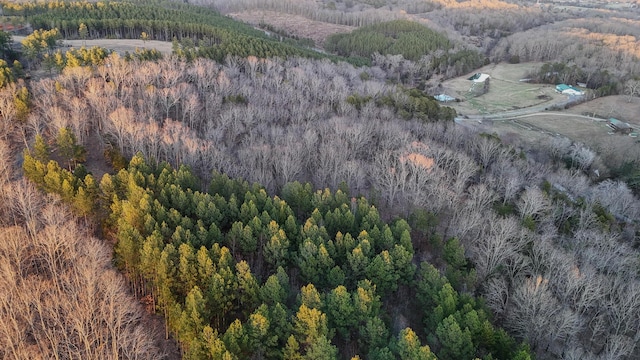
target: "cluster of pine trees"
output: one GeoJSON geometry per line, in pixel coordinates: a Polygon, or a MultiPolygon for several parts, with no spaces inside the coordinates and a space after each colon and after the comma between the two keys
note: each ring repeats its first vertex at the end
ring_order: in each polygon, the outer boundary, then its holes
{"type": "Polygon", "coordinates": [[[12,39],[10,34],[0,30],[0,89],[8,84],[16,81],[16,80],[24,75],[23,66],[17,59],[17,55],[12,46],[12,39]]]}
{"type": "Polygon", "coordinates": [[[140,2],[107,2],[103,3],[71,2],[29,3],[25,4],[5,3],[3,9],[7,15],[24,17],[34,29],[57,30],[62,38],[118,38],[139,39],[143,33],[148,40],[177,41],[189,40],[198,47],[195,56],[207,57],[221,61],[229,54],[244,57],[252,55],[263,58],[274,57],[305,56],[320,59],[327,55],[270,38],[260,31],[221,15],[214,10],[166,1],[153,2],[143,1],[140,2]]]}
{"type": "MultiPolygon", "coordinates": [[[[263,357],[268,358],[332,359],[360,354],[371,359],[458,359],[476,356],[527,359],[531,356],[501,330],[497,330],[490,324],[486,309],[471,296],[459,294],[432,265],[424,262],[416,272],[410,226],[400,218],[389,224],[383,222],[376,208],[363,198],[353,198],[343,191],[313,191],[310,184],[290,183],[282,191],[282,198],[268,196],[263,188],[219,174],[213,178],[207,192],[200,192],[200,181],[185,166],[175,171],[168,164],[150,165],[140,156],[135,156],[127,167],[113,176],[105,175],[97,188],[91,174],[82,178],[81,167],[76,167],[74,174],[56,167],[57,163],[50,159],[44,178],[37,169],[45,167],[44,162],[25,154],[24,174],[48,191],[58,193],[85,215],[107,212],[103,230],[117,239],[115,250],[117,262],[127,276],[136,295],[148,295],[167,321],[168,329],[180,343],[185,358],[203,359],[263,357]],[[422,312],[424,321],[399,323],[397,317],[410,318],[408,311],[422,312]],[[423,345],[410,325],[426,328],[428,346],[423,345]],[[418,298],[419,304],[405,303],[404,309],[391,304],[406,296],[418,298]],[[87,199],[87,204],[102,204],[102,210],[95,208],[89,213],[79,206],[81,197],[87,199]],[[69,182],[76,184],[77,190],[67,190],[69,182]],[[53,181],[61,172],[66,179],[53,181]]],[[[446,252],[450,269],[465,272],[466,263],[460,243],[451,240],[446,252]]],[[[41,138],[33,150],[43,154],[41,138]]]]}

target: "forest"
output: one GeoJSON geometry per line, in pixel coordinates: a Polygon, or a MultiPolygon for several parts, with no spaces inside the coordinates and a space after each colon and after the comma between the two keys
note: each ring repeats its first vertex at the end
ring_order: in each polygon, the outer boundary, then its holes
{"type": "Polygon", "coordinates": [[[348,34],[335,34],[328,38],[324,45],[327,51],[348,57],[355,56],[366,58],[370,58],[375,54],[401,55],[405,59],[416,62],[429,54],[437,54],[431,59],[428,71],[437,73],[444,69],[454,68],[455,72],[447,72],[448,77],[467,73],[483,65],[484,59],[480,53],[464,49],[454,48],[454,44],[445,36],[434,31],[418,23],[404,20],[396,20],[362,27],[348,34]]]}
{"type": "MultiPolygon", "coordinates": [[[[295,43],[278,41],[270,38],[260,31],[221,15],[213,10],[170,1],[110,2],[101,3],[85,2],[61,2],[23,3],[2,3],[3,11],[7,16],[22,18],[34,28],[47,31],[58,29],[62,38],[81,38],[85,39],[98,38],[113,38],[138,39],[144,34],[146,40],[176,41],[187,44],[197,44],[198,48],[196,56],[222,61],[226,55],[268,57],[304,56],[315,58],[336,58],[299,46],[295,43]],[[85,33],[81,34],[80,30],[84,25],[85,33]]],[[[362,59],[351,59],[356,63],[362,59]]]]}
{"type": "MultiPolygon", "coordinates": [[[[452,121],[456,114],[417,88],[427,75],[450,76],[453,67],[430,67],[440,48],[428,48],[417,62],[394,53],[368,54],[371,66],[358,66],[326,56],[308,56],[295,44],[284,44],[220,19],[201,28],[218,27],[234,38],[247,35],[264,45],[260,53],[225,52],[213,57],[197,52],[189,56],[124,56],[100,48],[57,51],[60,36],[83,38],[82,23],[92,32],[89,20],[78,15],[65,31],[48,25],[24,41],[35,49],[28,69],[37,76],[25,80],[21,62],[4,62],[5,81],[0,92],[0,272],[0,357],[10,359],[41,358],[335,359],[634,359],[640,351],[640,255],[637,237],[640,204],[627,183],[612,177],[593,178],[592,169],[613,166],[586,145],[556,138],[534,145],[506,142],[495,134],[477,133],[452,121]],[[295,50],[272,58],[283,45],[295,50]]],[[[551,63],[546,72],[579,73],[580,68],[551,63]]],[[[41,17],[40,5],[25,5],[20,16],[41,17]]],[[[51,3],[50,8],[92,8],[95,4],[51,3]]],[[[425,31],[410,24],[391,22],[376,27],[398,26],[425,31]]],[[[203,33],[177,29],[195,42],[203,33]]],[[[156,3],[135,2],[136,7],[152,9],[156,3]]],[[[132,38],[149,29],[130,27],[132,38]]],[[[435,4],[429,11],[447,10],[446,4],[435,4]]],[[[131,6],[114,3],[108,9],[131,6]]]]}
{"type": "Polygon", "coordinates": [[[402,54],[406,59],[417,60],[423,55],[438,50],[448,51],[451,46],[448,39],[444,36],[416,23],[408,21],[397,20],[363,27],[349,34],[338,34],[329,38],[325,44],[325,48],[329,51],[347,55],[355,54],[365,57],[369,57],[375,53],[384,54],[402,54]]]}

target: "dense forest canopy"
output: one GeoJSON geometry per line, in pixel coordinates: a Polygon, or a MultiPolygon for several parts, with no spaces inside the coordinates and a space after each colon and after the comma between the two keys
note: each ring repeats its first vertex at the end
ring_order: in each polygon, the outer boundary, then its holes
{"type": "MultiPolygon", "coordinates": [[[[283,198],[268,196],[262,187],[215,174],[207,192],[200,192],[199,180],[184,167],[174,171],[165,163],[156,168],[146,164],[142,156],[134,156],[129,165],[114,176],[104,175],[98,189],[88,189],[87,177],[75,180],[71,173],[36,159],[27,154],[25,158],[25,174],[37,184],[66,198],[64,183],[52,184],[50,180],[57,173],[81,183],[72,202],[77,206],[82,195],[111,201],[102,205],[110,210],[105,227],[118,238],[115,250],[117,262],[127,274],[136,293],[151,296],[165,317],[170,331],[180,343],[185,359],[262,357],[272,359],[299,357],[329,359],[337,358],[338,350],[334,344],[340,344],[341,357],[362,354],[372,359],[436,359],[429,346],[422,346],[413,329],[405,327],[396,335],[391,329],[406,326],[397,322],[400,310],[390,304],[412,292],[406,285],[416,285],[420,290],[411,296],[419,297],[427,331],[435,335],[430,344],[441,359],[471,358],[476,354],[491,354],[503,358],[530,358],[526,349],[517,349],[512,339],[489,323],[486,309],[473,298],[457,293],[449,282],[431,264],[423,263],[419,273],[412,262],[414,252],[408,223],[399,219],[388,225],[381,220],[378,210],[363,198],[356,199],[339,190],[334,194],[328,190],[313,192],[309,184],[288,183],[282,191],[283,198]]],[[[459,275],[454,286],[459,286],[468,276],[463,251],[458,241],[450,241],[445,251],[450,261],[449,270],[459,275]]],[[[405,304],[412,309],[418,304],[405,304]]]]}
{"type": "MultiPolygon", "coordinates": [[[[296,41],[281,41],[269,37],[263,32],[224,16],[213,10],[167,1],[153,1],[127,2],[113,1],[93,3],[94,2],[66,2],[26,3],[22,4],[10,3],[2,3],[4,14],[11,16],[22,16],[35,29],[58,30],[63,38],[115,38],[138,39],[143,36],[147,40],[177,41],[181,43],[197,45],[197,51],[192,56],[206,57],[221,61],[228,55],[241,56],[256,56],[262,58],[272,57],[305,56],[315,58],[325,58],[329,56],[297,45],[296,41]],[[80,35],[81,24],[85,27],[86,34],[80,35]]],[[[362,59],[352,59],[354,63],[362,62],[362,59]]]]}
{"type": "MultiPolygon", "coordinates": [[[[2,281],[0,285],[0,357],[20,359],[64,353],[69,358],[157,358],[177,356],[196,359],[531,359],[635,359],[640,349],[640,255],[637,240],[640,204],[624,181],[592,177],[605,161],[585,145],[554,137],[532,147],[485,133],[478,134],[452,121],[456,113],[416,88],[436,73],[439,79],[462,73],[484,61],[477,50],[459,50],[452,43],[480,31],[485,54],[503,58],[513,55],[514,21],[495,24],[487,11],[485,26],[474,23],[473,13],[483,2],[388,3],[368,1],[329,3],[314,15],[342,23],[377,24],[334,38],[336,49],[369,45],[383,53],[363,53],[373,65],[357,67],[294,44],[276,40],[207,9],[171,2],[6,4],[5,13],[24,17],[43,26],[25,39],[25,55],[37,76],[25,82],[20,62],[2,62],[0,98],[0,206],[2,281]],[[124,57],[101,48],[57,51],[59,37],[113,36],[138,38],[143,35],[180,40],[172,57],[144,51],[124,57]],[[386,22],[397,7],[412,9],[408,15],[441,11],[460,23],[446,37],[407,20],[386,22]],[[152,317],[133,303],[142,298],[147,312],[157,314],[166,324],[159,335],[152,317]],[[408,44],[420,44],[422,54],[403,53],[408,44]],[[176,355],[162,338],[175,338],[180,354],[176,355]],[[113,266],[106,254],[113,248],[113,266]]],[[[501,2],[490,2],[498,14],[533,14],[533,22],[519,25],[527,30],[568,16],[501,2]]],[[[539,74],[604,79],[607,73],[564,62],[545,65],[539,74]]],[[[295,13],[316,2],[273,1],[258,6],[295,13]]],[[[629,18],[613,29],[572,20],[573,25],[621,36],[634,22],[629,18]]],[[[590,37],[624,52],[634,43],[590,37]]],[[[244,0],[226,5],[240,10],[256,2],[244,0]]],[[[546,47],[534,54],[523,38],[527,56],[542,56],[546,47]]]]}
{"type": "Polygon", "coordinates": [[[128,38],[139,38],[140,28],[147,27],[148,33],[152,38],[156,37],[154,24],[159,24],[165,32],[158,31],[157,38],[169,41],[175,36],[188,36],[197,34],[204,25],[250,36],[266,38],[263,33],[248,26],[224,16],[213,10],[205,8],[196,8],[174,2],[163,1],[99,2],[62,2],[22,3],[3,3],[3,13],[7,16],[24,16],[34,29],[48,29],[57,28],[63,33],[64,37],[79,37],[78,31],[80,23],[86,23],[89,31],[89,37],[97,37],[116,36],[128,38]],[[183,32],[177,23],[182,23],[185,28],[194,28],[183,32]]]}
{"type": "MultiPolygon", "coordinates": [[[[637,201],[623,182],[607,181],[592,185],[582,172],[593,164],[588,149],[557,143],[549,144],[545,163],[525,158],[492,136],[475,136],[448,124],[421,120],[417,115],[402,119],[402,110],[388,101],[409,102],[412,93],[383,83],[385,76],[369,68],[365,77],[360,68],[300,58],[286,61],[229,58],[225,66],[203,59],[187,65],[172,58],[140,65],[111,56],[92,78],[85,68],[68,68],[54,80],[42,79],[32,88],[29,123],[45,137],[33,143],[23,165],[39,186],[59,194],[83,215],[97,211],[86,196],[110,189],[104,201],[115,214],[107,224],[118,241],[117,255],[136,293],[151,293],[184,348],[202,349],[202,343],[190,343],[185,339],[210,339],[217,347],[238,355],[268,350],[247,344],[253,309],[268,319],[271,310],[259,308],[264,298],[257,295],[244,313],[238,297],[228,302],[229,315],[222,319],[209,312],[187,327],[178,327],[188,306],[206,308],[208,283],[181,289],[161,306],[159,277],[140,268],[146,241],[152,241],[177,265],[181,256],[195,256],[199,249],[229,248],[231,280],[243,271],[253,289],[261,288],[280,265],[289,278],[291,295],[311,283],[317,291],[328,295],[314,307],[292,296],[282,303],[294,329],[298,315],[326,318],[328,326],[319,332],[317,345],[333,351],[367,354],[375,348],[396,355],[402,336],[418,336],[439,357],[459,358],[447,351],[445,326],[469,331],[471,342],[478,341],[470,325],[463,325],[465,311],[487,311],[463,299],[469,291],[484,295],[494,318],[520,339],[526,340],[541,357],[552,356],[568,346],[574,354],[634,353],[632,332],[636,327],[637,257],[633,229],[640,212],[637,201]],[[387,250],[391,265],[400,254],[415,266],[429,258],[446,277],[434,291],[448,282],[459,300],[446,316],[411,323],[411,333],[379,313],[389,334],[377,348],[358,341],[354,323],[338,324],[339,315],[324,304],[332,296],[355,297],[361,273],[375,284],[382,303],[400,304],[412,288],[401,285],[420,281],[431,271],[425,264],[413,279],[408,269],[396,279],[374,276],[373,264],[385,259],[387,250]],[[409,215],[411,246],[397,239],[388,246],[372,240],[384,234],[385,222],[342,231],[336,216],[356,216],[350,194],[369,193],[381,220],[393,213],[409,215]],[[127,167],[119,153],[129,157],[140,151],[151,163],[136,155],[133,167],[100,181],[73,165],[87,158],[75,147],[94,143],[99,138],[115,167],[127,167]],[[272,219],[285,232],[288,252],[277,248],[268,226],[272,219]],[[270,194],[277,194],[292,209],[279,216],[257,204],[277,201],[270,194]],[[363,229],[368,229],[370,249],[359,264],[353,257],[363,229]],[[211,169],[266,185],[266,191],[216,175],[211,178],[211,169]],[[338,232],[355,240],[347,253],[334,252],[338,232]],[[306,224],[326,229],[308,241],[302,235],[306,224]],[[184,168],[176,173],[160,161],[191,165],[197,177],[184,168]],[[46,164],[51,145],[62,165],[46,164]],[[331,207],[319,206],[322,197],[343,199],[331,207]],[[302,100],[305,111],[294,110],[292,98],[302,100]],[[289,185],[292,180],[312,181],[314,185],[289,185]],[[326,186],[342,191],[314,192],[326,186]],[[181,335],[195,330],[202,336],[181,335]],[[180,185],[168,186],[175,176],[180,185]],[[149,71],[134,73],[132,67],[149,71]]],[[[296,352],[310,353],[302,330],[292,330],[275,340],[296,352]]],[[[440,301],[426,296],[418,303],[426,314],[440,301]]],[[[481,339],[474,351],[499,351],[481,339]]],[[[13,100],[14,87],[2,91],[13,100]]],[[[234,279],[228,286],[241,286],[234,279]]]]}
{"type": "Polygon", "coordinates": [[[346,56],[354,54],[368,58],[376,52],[382,54],[401,54],[406,58],[414,61],[427,54],[439,50],[448,51],[452,46],[446,37],[417,23],[403,20],[394,21],[361,27],[350,34],[340,34],[330,37],[324,47],[329,51],[334,51],[346,56]]]}
{"type": "Polygon", "coordinates": [[[401,55],[405,59],[419,63],[425,63],[417,66],[426,66],[431,73],[445,73],[449,76],[466,73],[481,66],[484,61],[483,56],[477,52],[456,46],[445,36],[418,23],[404,20],[397,20],[362,27],[348,34],[336,34],[329,37],[325,43],[325,50],[344,56],[355,56],[375,59],[381,55],[401,55]],[[454,69],[453,73],[450,69],[454,69]]]}

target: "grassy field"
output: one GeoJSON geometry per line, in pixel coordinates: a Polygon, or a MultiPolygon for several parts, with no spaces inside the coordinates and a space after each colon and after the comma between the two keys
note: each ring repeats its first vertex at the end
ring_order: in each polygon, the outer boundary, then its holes
{"type": "MultiPolygon", "coordinates": [[[[600,144],[609,140],[614,141],[624,135],[616,134],[611,134],[612,130],[606,126],[608,117],[615,117],[628,123],[637,130],[640,129],[640,98],[634,98],[629,101],[627,96],[607,96],[609,97],[598,98],[578,105],[566,110],[559,114],[541,114],[517,119],[515,125],[522,125],[531,127],[535,131],[541,131],[550,135],[561,135],[575,141],[587,144],[600,144]],[[603,119],[598,121],[581,117],[580,114],[603,119]]],[[[494,122],[494,126],[500,126],[499,122],[494,122]]]]}
{"type": "Polygon", "coordinates": [[[469,91],[473,83],[467,79],[474,74],[472,73],[443,82],[444,94],[464,100],[460,102],[448,104],[460,114],[466,115],[487,114],[522,108],[555,101],[566,97],[556,93],[553,85],[543,84],[533,84],[519,81],[527,76],[528,72],[538,69],[543,63],[502,64],[491,64],[475,71],[491,75],[489,92],[479,96],[473,96],[469,91]]]}
{"type": "Polygon", "coordinates": [[[602,117],[603,118],[608,118],[613,117],[623,121],[627,122],[640,128],[640,98],[630,98],[627,96],[619,95],[617,96],[609,96],[595,99],[585,103],[573,107],[565,111],[568,113],[602,117]]]}
{"type": "MultiPolygon", "coordinates": [[[[626,96],[609,96],[592,100],[558,112],[549,112],[540,107],[540,112],[510,120],[484,121],[480,123],[471,120],[463,121],[462,125],[475,128],[479,131],[498,134],[506,142],[515,145],[523,141],[532,144],[544,144],[552,137],[565,137],[575,142],[583,143],[606,156],[620,151],[621,144],[632,144],[628,146],[640,146],[626,135],[612,133],[611,129],[606,126],[608,117],[614,117],[628,123],[636,129],[640,129],[640,98],[630,98],[626,96]]],[[[492,64],[476,71],[491,74],[491,83],[489,92],[481,96],[465,99],[472,81],[467,80],[472,74],[445,81],[443,85],[448,95],[464,99],[464,102],[447,104],[453,107],[462,115],[488,114],[560,101],[567,97],[556,93],[553,85],[531,84],[518,81],[526,76],[527,72],[538,68],[542,63],[527,63],[523,64],[492,64]],[[546,95],[544,100],[537,97],[540,95],[546,95]]],[[[638,151],[626,147],[626,151],[638,151]]]]}
{"type": "MultiPolygon", "coordinates": [[[[122,55],[126,52],[133,53],[138,48],[155,49],[165,55],[170,55],[172,51],[172,43],[170,42],[157,41],[153,40],[144,42],[138,39],[94,39],[92,40],[63,40],[63,44],[70,47],[79,48],[83,46],[89,47],[98,46],[115,51],[122,55]]],[[[20,42],[25,38],[22,36],[13,36],[13,42],[20,42]]]]}
{"type": "Polygon", "coordinates": [[[548,114],[540,114],[521,118],[513,121],[518,124],[530,127],[534,131],[542,132],[552,136],[557,136],[561,135],[578,142],[588,143],[597,138],[606,137],[610,136],[611,129],[607,127],[605,121],[596,121],[575,116],[571,116],[571,114],[548,114]]]}

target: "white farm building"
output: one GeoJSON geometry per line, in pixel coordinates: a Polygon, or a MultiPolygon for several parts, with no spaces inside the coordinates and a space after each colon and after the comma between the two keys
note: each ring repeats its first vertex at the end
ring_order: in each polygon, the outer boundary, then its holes
{"type": "Polygon", "coordinates": [[[571,86],[564,84],[557,84],[555,88],[556,92],[561,93],[565,95],[575,96],[579,96],[584,95],[584,91],[581,90],[572,86],[571,86]]]}
{"type": "Polygon", "coordinates": [[[481,73],[476,73],[467,80],[469,80],[473,81],[475,83],[482,83],[486,81],[486,80],[490,78],[490,76],[489,74],[481,73]]]}

